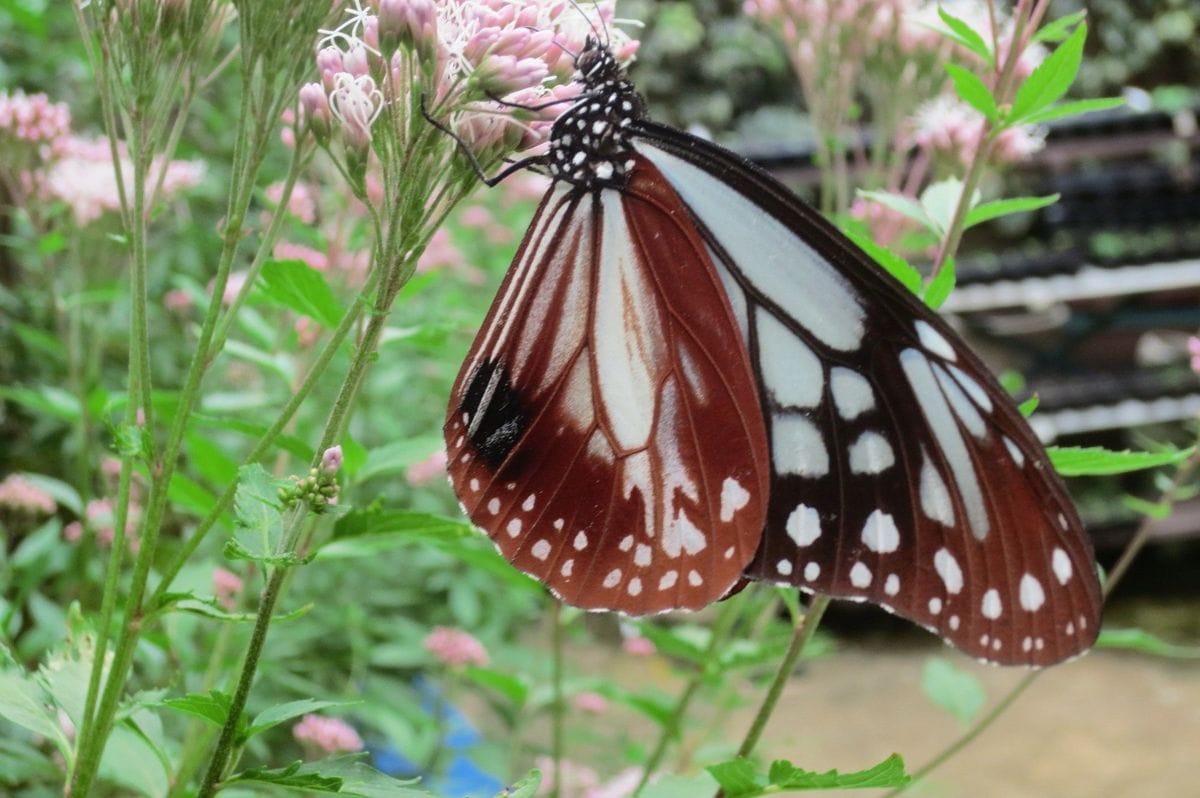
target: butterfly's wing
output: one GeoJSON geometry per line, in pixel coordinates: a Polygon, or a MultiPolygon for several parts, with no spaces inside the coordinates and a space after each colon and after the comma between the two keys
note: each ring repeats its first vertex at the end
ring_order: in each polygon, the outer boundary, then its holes
{"type": "Polygon", "coordinates": [[[771,488],[766,531],[746,575],[844,598],[871,601],[930,629],[970,655],[1001,664],[1046,665],[1079,654],[1090,646],[1098,632],[1101,598],[1091,547],[1070,499],[1032,431],[983,364],[946,324],[812,210],[769,176],[731,153],[673,130],[646,123],[640,126],[637,150],[660,169],[687,206],[712,255],[736,313],[758,381],[771,448],[771,488]]]}
{"type": "Polygon", "coordinates": [[[700,608],[721,597],[738,579],[757,548],[765,518],[769,475],[767,442],[750,365],[716,270],[678,197],[649,166],[624,190],[586,191],[558,182],[544,199],[454,385],[445,426],[451,481],[472,521],[486,531],[509,562],[545,583],[567,602],[581,607],[644,614],[676,608],[700,608]]]}

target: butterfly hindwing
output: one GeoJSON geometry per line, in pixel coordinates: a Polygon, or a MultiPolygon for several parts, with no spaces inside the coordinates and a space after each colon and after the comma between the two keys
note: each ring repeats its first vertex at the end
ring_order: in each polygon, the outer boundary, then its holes
{"type": "Polygon", "coordinates": [[[625,190],[584,191],[560,182],[547,194],[455,383],[445,427],[451,480],[473,522],[486,531],[506,558],[576,606],[641,614],[676,608],[699,608],[721,597],[738,579],[756,549],[765,517],[769,474],[766,436],[758,410],[753,375],[717,273],[678,198],[648,164],[625,190]]]}
{"type": "Polygon", "coordinates": [[[823,220],[774,181],[721,149],[646,123],[638,150],[658,167],[681,196],[706,241],[727,290],[756,373],[772,457],[771,493],[764,539],[746,575],[840,597],[872,601],[933,630],[968,653],[990,661],[1038,665],[1059,661],[1088,648],[1098,632],[1100,599],[1090,546],[1068,496],[1029,428],[987,370],[948,327],[823,220]]]}

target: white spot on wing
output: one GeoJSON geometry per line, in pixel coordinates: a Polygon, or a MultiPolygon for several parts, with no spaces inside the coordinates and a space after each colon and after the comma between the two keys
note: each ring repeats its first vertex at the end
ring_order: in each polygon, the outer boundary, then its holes
{"type": "Polygon", "coordinates": [[[495,515],[499,513],[500,507],[500,502],[498,498],[493,498],[488,502],[487,509],[490,514],[495,515]]]}
{"type": "Polygon", "coordinates": [[[526,512],[532,511],[535,505],[535,497],[533,493],[526,497],[526,498],[522,504],[522,509],[526,512]]]}
{"type": "Polygon", "coordinates": [[[992,402],[987,393],[978,382],[956,366],[948,365],[946,367],[957,383],[967,394],[973,402],[985,412],[990,412],[994,409],[992,402]]]}
{"type": "Polygon", "coordinates": [[[678,573],[676,570],[669,570],[661,577],[658,586],[659,591],[669,589],[677,583],[678,573]]]}
{"type": "Polygon", "coordinates": [[[919,485],[920,502],[922,510],[927,517],[948,527],[953,526],[955,517],[953,504],[947,487],[940,474],[927,457],[923,454],[919,485]]]}
{"type": "Polygon", "coordinates": [[[635,577],[628,582],[627,591],[630,596],[638,596],[642,590],[642,583],[640,578],[635,577]]]}
{"type": "Polygon", "coordinates": [[[846,420],[852,420],[875,407],[875,398],[870,383],[857,372],[841,367],[833,367],[831,371],[831,387],[834,403],[840,417],[846,420]]]}
{"type": "Polygon", "coordinates": [[[957,417],[972,435],[982,440],[986,435],[987,429],[983,418],[976,407],[944,368],[939,365],[933,368],[937,380],[957,417]]]}
{"type": "Polygon", "coordinates": [[[646,567],[652,562],[652,551],[651,547],[644,544],[638,544],[635,552],[634,561],[635,565],[639,567],[646,567]]]}
{"type": "Polygon", "coordinates": [[[885,581],[884,590],[887,595],[894,596],[898,594],[900,589],[900,580],[897,574],[890,574],[885,581]]]}
{"type": "Polygon", "coordinates": [[[631,535],[627,535],[618,543],[618,548],[623,552],[627,552],[632,549],[634,542],[634,537],[631,535]]]}
{"type": "Polygon", "coordinates": [[[860,561],[855,563],[849,574],[851,583],[855,588],[864,589],[871,584],[873,577],[872,573],[866,565],[860,561]]]}
{"type": "Polygon", "coordinates": [[[536,542],[531,549],[531,554],[537,559],[541,561],[545,561],[552,550],[549,542],[543,539],[536,542]]]}
{"type": "Polygon", "coordinates": [[[564,562],[562,566],[561,571],[562,576],[566,577],[570,577],[573,571],[574,559],[569,559],[564,562]]]}
{"type": "Polygon", "coordinates": [[[929,599],[928,606],[929,612],[933,615],[938,615],[942,611],[943,605],[942,600],[938,597],[933,597],[929,599]]]}
{"type": "MultiPolygon", "coordinates": [[[[787,227],[731,186],[697,167],[646,142],[638,142],[635,146],[661,170],[692,211],[708,228],[745,277],[758,291],[776,301],[784,312],[824,344],[839,351],[852,351],[859,347],[865,331],[865,312],[855,290],[836,268],[787,227]]],[[[726,271],[719,260],[714,259],[720,272],[726,271]]]]}
{"type": "Polygon", "coordinates": [[[820,564],[814,561],[809,561],[804,568],[804,578],[808,581],[815,581],[820,575],[821,569],[820,564]]]}
{"type": "Polygon", "coordinates": [[[791,574],[793,569],[792,561],[783,559],[778,561],[776,568],[777,571],[780,575],[787,576],[791,574]]]}
{"type": "Polygon", "coordinates": [[[1073,574],[1073,567],[1070,558],[1065,551],[1061,548],[1056,547],[1052,554],[1052,567],[1056,577],[1061,585],[1066,585],[1070,580],[1073,574]]]}
{"type": "Polygon", "coordinates": [[[688,584],[694,587],[697,587],[703,584],[703,579],[700,573],[695,570],[690,570],[688,574],[688,584]]]}
{"type": "Polygon", "coordinates": [[[948,549],[942,547],[934,555],[934,564],[935,570],[945,585],[947,590],[951,594],[957,594],[963,589],[963,577],[961,569],[956,559],[948,549]]]}
{"type": "Polygon", "coordinates": [[[899,531],[892,515],[876,509],[868,517],[862,529],[861,536],[863,542],[869,550],[878,553],[888,553],[896,551],[899,546],[899,531]]]}
{"type": "Polygon", "coordinates": [[[785,528],[788,535],[796,545],[802,547],[810,545],[821,536],[821,524],[818,510],[801,503],[789,516],[785,528]]]}
{"type": "Polygon", "coordinates": [[[851,471],[856,474],[876,474],[885,470],[894,464],[895,460],[893,451],[887,440],[878,432],[869,430],[862,433],[856,441],[849,447],[849,462],[851,471]]]}
{"type": "Polygon", "coordinates": [[[759,348],[758,360],[763,383],[770,395],[779,406],[791,408],[813,408],[819,405],[824,393],[824,368],[814,352],[772,315],[761,311],[756,314],[757,341],[759,348]]]}
{"type": "Polygon", "coordinates": [[[580,531],[576,536],[573,543],[574,547],[577,551],[583,551],[588,545],[588,537],[584,531],[580,531]]]}
{"type": "Polygon", "coordinates": [[[1045,601],[1045,593],[1039,580],[1031,574],[1025,573],[1022,577],[1019,584],[1019,599],[1022,608],[1030,612],[1036,611],[1042,607],[1045,601]]]}
{"type": "Polygon", "coordinates": [[[772,415],[771,433],[772,443],[772,458],[777,472],[814,478],[823,476],[829,472],[829,459],[822,434],[813,422],[799,414],[772,415]]]}
{"type": "Polygon", "coordinates": [[[1000,597],[998,591],[994,588],[990,588],[984,594],[981,603],[981,611],[984,617],[993,620],[997,619],[1002,615],[1003,609],[1000,597]]]}
{"type": "Polygon", "coordinates": [[[750,493],[743,488],[741,483],[731,477],[727,477],[722,484],[720,511],[720,521],[727,523],[732,520],[736,512],[746,506],[750,498],[750,493]]]}
{"type": "Polygon", "coordinates": [[[945,360],[952,362],[956,360],[956,354],[953,348],[945,337],[926,322],[918,319],[915,323],[915,328],[922,346],[929,352],[945,360]]]}
{"type": "Polygon", "coordinates": [[[522,527],[522,521],[518,518],[513,518],[508,523],[506,527],[507,534],[511,537],[516,537],[521,533],[522,527]]]}
{"type": "Polygon", "coordinates": [[[602,583],[603,587],[607,588],[611,588],[615,586],[620,582],[622,573],[620,569],[612,569],[605,577],[602,583]]]}

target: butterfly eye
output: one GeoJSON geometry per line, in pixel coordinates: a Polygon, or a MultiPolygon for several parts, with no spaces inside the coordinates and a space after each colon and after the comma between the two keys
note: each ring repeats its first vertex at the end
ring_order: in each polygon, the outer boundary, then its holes
{"type": "Polygon", "coordinates": [[[764,172],[724,149],[642,118],[640,98],[628,83],[595,77],[618,67],[608,50],[591,37],[577,61],[583,92],[554,127],[550,155],[540,162],[554,178],[453,388],[445,427],[452,483],[472,521],[486,531],[506,558],[575,606],[639,614],[704,606],[751,579],[879,605],[930,630],[969,654],[991,662],[1042,666],[1077,655],[1093,644],[1099,627],[1101,600],[1091,547],[1067,493],[1030,428],[994,378],[953,330],[808,206],[764,172]]]}

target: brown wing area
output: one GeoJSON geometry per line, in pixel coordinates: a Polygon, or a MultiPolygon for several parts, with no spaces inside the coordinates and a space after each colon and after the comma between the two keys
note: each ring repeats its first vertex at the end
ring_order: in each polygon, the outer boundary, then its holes
{"type": "Polygon", "coordinates": [[[698,609],[720,598],[736,583],[758,545],[766,513],[769,478],[768,446],[749,360],[719,278],[679,199],[649,162],[640,161],[626,189],[587,193],[560,184],[546,196],[455,383],[445,427],[451,481],[467,513],[512,564],[542,581],[567,602],[580,607],[646,614],[677,608],[698,609]]]}

